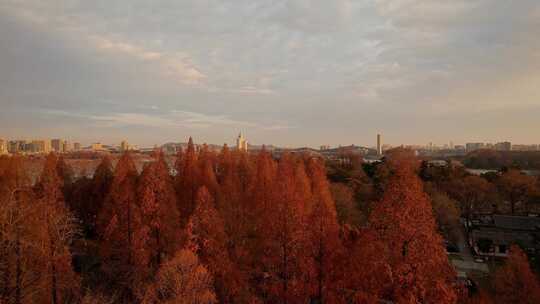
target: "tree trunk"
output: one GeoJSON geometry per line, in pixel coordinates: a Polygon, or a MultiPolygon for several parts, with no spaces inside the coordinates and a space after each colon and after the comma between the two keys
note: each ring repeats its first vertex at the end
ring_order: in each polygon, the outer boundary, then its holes
{"type": "Polygon", "coordinates": [[[51,267],[51,290],[52,304],[58,304],[57,291],[57,275],[56,264],[54,260],[55,258],[53,241],[51,239],[50,244],[50,259],[52,264],[51,267]]]}
{"type": "Polygon", "coordinates": [[[22,273],[21,266],[21,262],[20,241],[20,232],[19,227],[17,227],[16,232],[16,242],[15,246],[16,264],[16,274],[15,295],[15,299],[14,303],[16,304],[20,304],[21,302],[21,271],[22,273]]]}
{"type": "Polygon", "coordinates": [[[127,224],[128,244],[128,265],[132,265],[132,240],[131,221],[131,203],[132,202],[128,201],[127,210],[127,224]]]}

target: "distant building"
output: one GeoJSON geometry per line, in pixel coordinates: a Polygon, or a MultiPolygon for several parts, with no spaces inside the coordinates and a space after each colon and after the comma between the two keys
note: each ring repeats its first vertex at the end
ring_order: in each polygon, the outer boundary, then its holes
{"type": "Polygon", "coordinates": [[[382,145],[382,138],[381,134],[377,134],[377,155],[382,156],[383,152],[382,145]]]}
{"type": "Polygon", "coordinates": [[[248,149],[248,142],[241,132],[237,138],[236,143],[236,145],[237,149],[241,151],[247,151],[248,149]]]}
{"type": "Polygon", "coordinates": [[[81,149],[81,144],[79,142],[75,142],[73,145],[73,150],[76,151],[80,151],[81,149]]]}
{"type": "Polygon", "coordinates": [[[521,144],[519,145],[513,145],[512,148],[513,151],[523,151],[521,152],[528,151],[538,151],[539,149],[538,145],[525,145],[521,144]]]}
{"type": "Polygon", "coordinates": [[[499,151],[510,151],[512,150],[512,146],[511,142],[502,142],[495,144],[495,149],[499,151]]]}
{"type": "Polygon", "coordinates": [[[24,140],[13,140],[8,143],[8,152],[13,154],[26,152],[26,151],[30,152],[30,144],[29,144],[24,140]]]}
{"type": "Polygon", "coordinates": [[[321,145],[320,148],[321,151],[328,150],[330,149],[330,146],[326,145],[321,145]]]}
{"type": "Polygon", "coordinates": [[[485,148],[485,144],[483,143],[466,143],[466,150],[467,152],[471,152],[477,150],[483,149],[485,148]]]}
{"type": "Polygon", "coordinates": [[[91,150],[96,151],[103,151],[104,149],[103,145],[102,144],[98,142],[99,143],[93,143],[91,146],[91,150]]]}
{"type": "Polygon", "coordinates": [[[8,148],[7,141],[2,139],[0,139],[0,155],[7,154],[8,152],[8,148]]]}
{"type": "Polygon", "coordinates": [[[52,151],[51,142],[50,140],[46,140],[42,139],[43,140],[32,140],[31,145],[31,151],[27,151],[29,152],[38,153],[43,153],[47,154],[51,152],[52,151]]]}
{"type": "Polygon", "coordinates": [[[60,139],[52,139],[51,141],[51,145],[52,151],[59,153],[64,152],[63,149],[64,151],[63,145],[64,147],[64,140],[60,139]]]}
{"type": "Polygon", "coordinates": [[[72,147],[70,142],[66,140],[64,140],[63,143],[63,149],[62,149],[64,153],[66,153],[72,151],[72,147]]]}

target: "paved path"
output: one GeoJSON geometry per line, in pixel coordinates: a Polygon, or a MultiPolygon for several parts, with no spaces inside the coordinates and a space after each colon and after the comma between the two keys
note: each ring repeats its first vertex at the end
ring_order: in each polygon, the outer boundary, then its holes
{"type": "Polygon", "coordinates": [[[478,263],[474,261],[474,257],[471,251],[467,241],[465,229],[464,225],[460,225],[460,232],[457,246],[460,252],[458,254],[454,254],[461,259],[451,259],[452,264],[453,264],[457,271],[469,272],[470,271],[478,271],[488,273],[489,271],[488,265],[484,263],[478,263]]]}

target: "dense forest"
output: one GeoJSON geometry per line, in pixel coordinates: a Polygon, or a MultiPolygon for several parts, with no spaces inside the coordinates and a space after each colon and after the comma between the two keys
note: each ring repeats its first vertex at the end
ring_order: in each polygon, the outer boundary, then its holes
{"type": "Polygon", "coordinates": [[[487,285],[475,290],[468,289],[459,281],[447,255],[445,244],[459,228],[459,219],[479,210],[518,214],[533,211],[538,194],[538,180],[512,170],[484,177],[472,176],[459,168],[434,168],[421,163],[407,150],[390,151],[382,163],[369,165],[356,158],[344,163],[326,163],[321,159],[300,155],[284,154],[277,160],[264,150],[254,155],[224,147],[219,154],[204,148],[196,149],[190,138],[188,149],[178,152],[174,166],[168,166],[163,153],[155,151],[151,162],[139,173],[129,152],[123,154],[113,169],[112,160],[105,155],[92,177],[74,178],[73,172],[61,156],[49,154],[37,183],[31,182],[23,165],[24,156],[0,157],[0,303],[96,303],[444,303],[540,303],[540,286],[526,254],[517,246],[512,246],[508,260],[493,273],[487,285]]]}

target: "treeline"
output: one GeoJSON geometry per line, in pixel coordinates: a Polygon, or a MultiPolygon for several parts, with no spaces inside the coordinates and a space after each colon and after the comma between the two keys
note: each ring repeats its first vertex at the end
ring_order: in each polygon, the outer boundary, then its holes
{"type": "Polygon", "coordinates": [[[446,194],[455,201],[463,218],[469,218],[472,214],[493,213],[497,214],[518,215],[540,214],[540,181],[538,177],[528,175],[517,169],[507,168],[500,171],[487,173],[480,176],[470,174],[461,166],[431,167],[424,161],[419,172],[421,178],[425,181],[428,188],[436,189],[446,194]]]}
{"type": "Polygon", "coordinates": [[[474,151],[466,155],[463,160],[464,165],[473,169],[491,169],[498,170],[504,168],[515,168],[525,170],[540,170],[540,151],[499,151],[488,149],[485,150],[480,150],[474,151]]]}
{"type": "MultiPolygon", "coordinates": [[[[255,156],[225,148],[217,155],[204,147],[197,152],[190,138],[188,149],[178,154],[174,170],[168,167],[163,154],[158,151],[139,175],[130,153],[123,154],[114,169],[109,158],[104,158],[92,178],[73,179],[72,170],[55,154],[48,155],[39,182],[31,185],[23,169],[21,156],[0,157],[0,303],[350,303],[490,303],[492,296],[486,292],[470,294],[460,285],[448,260],[432,209],[432,204],[418,173],[417,161],[405,151],[388,157],[378,175],[379,182],[370,195],[377,198],[367,212],[359,211],[366,218],[352,224],[351,206],[337,203],[335,187],[330,185],[324,163],[319,159],[284,154],[278,162],[263,150],[255,156]]],[[[538,283],[521,251],[513,247],[511,259],[498,277],[494,299],[538,302],[538,283]]]]}

